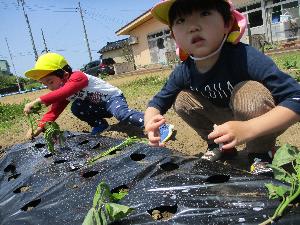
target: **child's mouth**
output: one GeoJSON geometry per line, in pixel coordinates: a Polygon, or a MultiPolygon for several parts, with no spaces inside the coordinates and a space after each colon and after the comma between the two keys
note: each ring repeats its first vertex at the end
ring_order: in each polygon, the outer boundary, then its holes
{"type": "Polygon", "coordinates": [[[197,42],[202,42],[204,39],[200,37],[196,37],[192,38],[192,44],[199,43],[197,42]]]}

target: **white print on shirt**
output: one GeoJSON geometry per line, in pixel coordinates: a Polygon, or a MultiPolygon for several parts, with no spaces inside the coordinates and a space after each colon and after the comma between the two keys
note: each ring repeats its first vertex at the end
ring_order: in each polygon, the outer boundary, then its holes
{"type": "Polygon", "coordinates": [[[199,90],[198,87],[194,88],[195,87],[190,86],[190,89],[191,91],[200,92],[201,95],[208,98],[212,98],[214,99],[218,98],[222,99],[225,98],[229,98],[231,95],[233,90],[233,86],[230,82],[230,81],[225,82],[227,83],[212,83],[207,85],[199,90]]]}

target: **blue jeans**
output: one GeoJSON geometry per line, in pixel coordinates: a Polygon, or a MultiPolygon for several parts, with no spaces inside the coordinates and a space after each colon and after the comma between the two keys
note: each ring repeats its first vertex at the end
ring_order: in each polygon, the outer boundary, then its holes
{"type": "Polygon", "coordinates": [[[88,101],[78,99],[73,102],[71,108],[72,113],[78,118],[83,121],[87,122],[90,126],[95,127],[99,126],[100,124],[107,123],[104,118],[108,118],[115,117],[118,121],[127,123],[142,128],[144,125],[144,113],[134,110],[129,108],[125,98],[123,95],[111,97],[107,102],[92,103],[88,101]]]}

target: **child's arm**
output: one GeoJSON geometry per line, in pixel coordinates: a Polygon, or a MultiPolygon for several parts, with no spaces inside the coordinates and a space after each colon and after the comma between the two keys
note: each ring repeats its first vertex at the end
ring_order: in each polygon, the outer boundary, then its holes
{"type": "Polygon", "coordinates": [[[166,122],[165,118],[160,114],[159,110],[153,107],[148,107],[145,112],[144,119],[145,130],[147,133],[149,141],[149,145],[154,146],[163,146],[162,142],[161,144],[160,142],[160,138],[159,127],[166,122]]]}
{"type": "Polygon", "coordinates": [[[215,143],[224,143],[222,149],[229,149],[233,147],[250,141],[258,137],[274,133],[278,131],[284,130],[293,124],[300,120],[300,115],[289,109],[285,107],[281,106],[277,106],[265,114],[258,117],[251,119],[247,121],[230,121],[220,125],[215,128],[208,136],[209,139],[213,139],[215,143]]]}

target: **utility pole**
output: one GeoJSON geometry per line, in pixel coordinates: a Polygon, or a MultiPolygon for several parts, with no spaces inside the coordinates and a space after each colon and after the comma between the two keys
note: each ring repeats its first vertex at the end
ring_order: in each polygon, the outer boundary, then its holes
{"type": "Polygon", "coordinates": [[[92,61],[91,51],[90,48],[89,44],[86,30],[83,16],[82,11],[80,4],[80,2],[78,2],[79,7],[79,11],[80,13],[83,26],[85,37],[86,42],[88,50],[90,61],[92,61]]]}
{"type": "Polygon", "coordinates": [[[16,79],[18,87],[19,92],[21,92],[21,89],[18,76],[17,76],[15,68],[13,61],[12,54],[11,53],[7,39],[6,37],[5,39],[9,53],[11,61],[14,71],[14,72],[16,79]]]}
{"type": "Polygon", "coordinates": [[[47,47],[46,42],[43,31],[41,28],[42,36],[45,48],[44,50],[47,54],[49,51],[47,47]]]}
{"type": "Polygon", "coordinates": [[[25,20],[26,20],[29,31],[30,36],[31,38],[33,49],[35,56],[35,60],[39,59],[38,58],[38,55],[35,45],[32,33],[31,28],[27,14],[26,14],[24,6],[25,2],[24,0],[19,0],[17,0],[17,1],[19,5],[19,1],[21,2],[22,9],[24,14],[25,20]]]}

